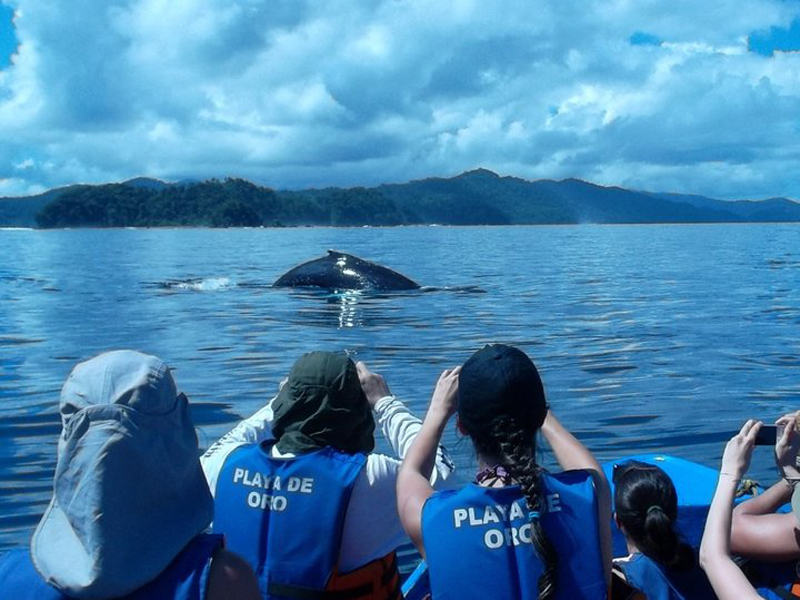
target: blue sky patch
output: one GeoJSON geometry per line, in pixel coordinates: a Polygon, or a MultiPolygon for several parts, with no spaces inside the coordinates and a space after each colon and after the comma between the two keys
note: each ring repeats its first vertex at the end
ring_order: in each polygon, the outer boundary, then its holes
{"type": "Polygon", "coordinates": [[[11,56],[16,49],[18,43],[15,33],[12,19],[13,19],[14,10],[5,4],[0,3],[0,70],[8,67],[11,63],[11,56]]]}
{"type": "Polygon", "coordinates": [[[750,51],[767,56],[771,56],[776,51],[800,51],[800,19],[795,19],[788,29],[773,27],[766,31],[753,32],[749,37],[749,47],[750,51]]]}
{"type": "Polygon", "coordinates": [[[637,31],[631,36],[629,40],[630,44],[635,46],[652,45],[656,46],[660,45],[664,41],[657,37],[648,33],[637,31]]]}

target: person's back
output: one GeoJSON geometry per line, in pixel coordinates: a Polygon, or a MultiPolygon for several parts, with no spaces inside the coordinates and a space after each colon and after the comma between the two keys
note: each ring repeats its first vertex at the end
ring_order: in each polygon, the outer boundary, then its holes
{"type": "Polygon", "coordinates": [[[187,397],[178,393],[167,366],[157,358],[130,351],[105,353],[76,367],[63,387],[60,407],[63,429],[59,444],[53,498],[34,534],[30,549],[11,551],[0,557],[0,597],[25,599],[109,598],[183,600],[256,600],[258,596],[253,573],[241,559],[223,549],[222,536],[202,533],[213,516],[213,503],[197,457],[197,439],[189,415],[187,397]]]}
{"type": "Polygon", "coordinates": [[[235,449],[221,472],[216,498],[217,515],[213,530],[225,533],[229,546],[258,570],[262,594],[268,597],[286,596],[299,589],[325,589],[337,567],[343,521],[356,478],[365,464],[366,457],[361,453],[350,455],[328,447],[302,454],[293,458],[275,459],[270,454],[272,444],[265,443],[235,449]]]}
{"type": "Polygon", "coordinates": [[[444,372],[437,385],[423,428],[404,462],[398,482],[398,506],[404,526],[427,562],[433,598],[587,599],[600,600],[607,597],[610,562],[610,504],[607,483],[596,460],[557,420],[548,407],[538,373],[527,355],[514,348],[498,345],[478,350],[461,368],[444,372]],[[434,492],[425,481],[433,449],[455,407],[457,398],[458,428],[472,439],[482,468],[475,482],[456,492],[434,492]],[[565,472],[550,475],[535,463],[535,434],[541,430],[565,472]]]}
{"type": "Polygon", "coordinates": [[[700,568],[693,549],[681,541],[675,526],[678,508],[677,492],[669,476],[658,466],[636,461],[629,461],[615,465],[613,477],[614,481],[614,503],[616,523],[626,538],[629,556],[614,561],[616,575],[629,586],[644,593],[649,600],[705,600],[714,596],[707,578],[700,568]]]}
{"type": "MultiPolygon", "coordinates": [[[[545,568],[532,543],[532,527],[529,509],[520,486],[487,487],[472,483],[456,492],[440,492],[431,496],[425,504],[422,516],[422,531],[432,590],[434,598],[463,598],[473,596],[486,579],[490,580],[490,595],[499,598],[538,598],[538,582],[545,568]],[[476,574],[475,578],[465,577],[464,573],[476,574]]],[[[593,481],[589,472],[577,470],[552,475],[544,473],[540,477],[541,494],[550,505],[539,517],[543,533],[550,542],[557,557],[553,597],[566,599],[603,598],[606,592],[598,523],[598,512],[593,481]]]]}
{"type": "Polygon", "coordinates": [[[383,379],[341,353],[315,352],[302,356],[292,368],[287,381],[270,405],[243,423],[209,449],[204,458],[204,468],[214,491],[216,508],[214,530],[225,534],[230,548],[244,557],[257,571],[262,598],[293,597],[335,592],[341,598],[395,598],[399,592],[400,579],[394,551],[404,537],[396,511],[395,481],[399,460],[373,453],[374,439],[373,407],[387,437],[401,457],[420,423],[390,394],[383,379]],[[251,438],[248,429],[257,432],[251,438]]]}

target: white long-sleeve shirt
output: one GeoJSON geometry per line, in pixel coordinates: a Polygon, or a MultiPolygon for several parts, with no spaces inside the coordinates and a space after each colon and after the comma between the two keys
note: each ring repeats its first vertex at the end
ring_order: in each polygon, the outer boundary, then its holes
{"type": "MultiPolygon", "coordinates": [[[[393,396],[387,396],[375,403],[374,410],[377,423],[391,447],[396,457],[375,453],[369,454],[365,466],[357,477],[346,513],[338,565],[340,572],[348,572],[386,555],[408,539],[401,526],[397,512],[396,480],[401,461],[406,454],[421,427],[421,421],[411,413],[402,402],[393,396]]],[[[218,476],[227,457],[234,449],[244,444],[257,443],[270,437],[273,413],[271,400],[268,405],[240,423],[211,446],[200,459],[211,491],[215,495],[218,476]]],[[[432,486],[441,488],[454,470],[454,466],[446,450],[441,445],[437,452],[436,465],[431,478],[432,486]]],[[[289,458],[295,455],[281,453],[273,445],[272,456],[276,458],[289,458]]]]}

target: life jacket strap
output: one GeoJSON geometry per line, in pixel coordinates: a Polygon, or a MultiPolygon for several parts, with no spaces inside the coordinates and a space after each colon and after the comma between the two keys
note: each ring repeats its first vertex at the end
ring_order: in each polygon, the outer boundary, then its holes
{"type": "Polygon", "coordinates": [[[375,560],[360,568],[345,574],[334,573],[326,589],[321,590],[294,585],[271,582],[268,587],[268,595],[300,600],[401,600],[402,596],[396,554],[392,552],[385,557],[375,560]]]}
{"type": "Polygon", "coordinates": [[[769,589],[774,594],[785,600],[797,600],[800,596],[800,581],[796,581],[788,588],[781,586],[777,586],[769,589]]]}
{"type": "Polygon", "coordinates": [[[336,590],[361,590],[363,584],[371,583],[371,590],[365,593],[353,593],[347,600],[393,600],[402,598],[400,580],[400,575],[398,570],[396,552],[391,552],[385,556],[375,560],[353,571],[346,573],[335,572],[331,578],[326,589],[331,591],[336,590]]]}
{"type": "Polygon", "coordinates": [[[300,600],[349,600],[372,593],[373,589],[372,583],[367,583],[354,588],[339,590],[321,590],[292,585],[275,583],[270,583],[268,587],[268,595],[289,598],[300,600]]]}

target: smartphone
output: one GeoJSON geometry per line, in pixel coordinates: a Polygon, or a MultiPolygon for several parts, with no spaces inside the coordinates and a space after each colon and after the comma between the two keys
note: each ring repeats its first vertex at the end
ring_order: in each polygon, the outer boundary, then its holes
{"type": "Polygon", "coordinates": [[[763,424],[760,429],[755,439],[755,445],[775,445],[777,438],[777,425],[771,425],[763,424]]]}

